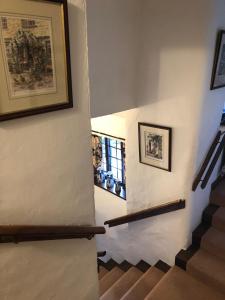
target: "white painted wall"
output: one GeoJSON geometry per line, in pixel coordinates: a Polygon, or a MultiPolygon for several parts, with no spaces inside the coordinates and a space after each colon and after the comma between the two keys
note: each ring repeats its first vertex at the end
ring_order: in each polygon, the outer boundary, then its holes
{"type": "MultiPolygon", "coordinates": [[[[40,224],[75,225],[94,224],[93,181],[90,145],[89,92],[86,32],[85,1],[81,0],[69,0],[69,14],[73,84],[75,108],[3,123],[0,126],[0,164],[1,168],[0,177],[0,224],[40,224]]],[[[61,299],[70,300],[74,299],[91,300],[98,299],[98,289],[95,241],[79,240],[66,240],[62,241],[54,241],[22,243],[17,245],[11,244],[0,245],[0,299],[32,300],[61,299]]]]}
{"type": "MultiPolygon", "coordinates": [[[[180,249],[190,244],[191,232],[200,221],[203,208],[208,204],[210,185],[205,191],[199,190],[195,193],[190,190],[194,177],[213,138],[219,126],[224,100],[224,89],[211,92],[209,90],[216,35],[218,28],[225,27],[224,16],[225,10],[223,1],[204,0],[190,1],[170,0],[172,1],[144,0],[142,8],[141,24],[137,41],[139,45],[138,70],[136,77],[137,98],[138,108],[118,114],[126,120],[126,126],[127,210],[131,212],[182,198],[187,200],[187,209],[140,222],[131,224],[120,232],[121,228],[113,229],[114,239],[111,239],[111,244],[105,244],[107,249],[118,249],[113,253],[113,257],[122,259],[126,258],[135,263],[140,259],[145,259],[152,264],[160,258],[170,264],[174,263],[175,256],[180,249]],[[138,163],[138,122],[144,122],[168,126],[173,128],[172,172],[170,173],[138,163]]],[[[216,174],[216,170],[210,182],[214,181],[216,174]]],[[[95,194],[96,200],[99,194],[95,194]]],[[[105,247],[102,242],[101,247],[105,247]]]]}
{"type": "Polygon", "coordinates": [[[136,99],[135,94],[136,88],[135,84],[136,76],[136,64],[137,46],[136,39],[138,27],[139,6],[140,0],[87,0],[88,39],[90,79],[91,101],[91,113],[92,117],[96,117],[113,113],[129,109],[135,107],[136,99]]]}

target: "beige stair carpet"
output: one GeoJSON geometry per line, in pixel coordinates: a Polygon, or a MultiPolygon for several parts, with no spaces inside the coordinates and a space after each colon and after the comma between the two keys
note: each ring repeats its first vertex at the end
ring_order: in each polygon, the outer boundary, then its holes
{"type": "Polygon", "coordinates": [[[211,194],[210,201],[212,203],[220,206],[224,206],[225,208],[225,181],[223,180],[216,188],[211,194]]]}
{"type": "Polygon", "coordinates": [[[167,272],[161,280],[144,300],[225,300],[224,295],[218,292],[217,290],[207,286],[200,281],[191,276],[186,272],[175,266],[167,272]]]}
{"type": "Polygon", "coordinates": [[[105,268],[102,266],[100,266],[99,268],[99,272],[98,275],[100,281],[109,271],[105,268]]]}
{"type": "Polygon", "coordinates": [[[125,272],[120,269],[121,268],[115,267],[114,267],[114,268],[100,280],[99,285],[100,296],[104,294],[124,273],[125,272]]]}
{"type": "Polygon", "coordinates": [[[212,222],[212,226],[220,230],[225,232],[225,207],[220,207],[213,216],[212,222]]]}
{"type": "Polygon", "coordinates": [[[149,293],[153,288],[161,279],[165,274],[165,273],[154,267],[151,267],[147,272],[143,274],[139,280],[133,285],[121,299],[122,300],[143,300],[149,293]]]}
{"type": "MultiPolygon", "coordinates": [[[[222,260],[201,249],[188,261],[187,268],[187,272],[207,285],[211,286],[220,292],[225,294],[225,261],[222,260]]],[[[224,298],[225,300],[225,295],[224,298]]]]}
{"type": "Polygon", "coordinates": [[[209,252],[214,255],[225,260],[225,232],[215,229],[217,228],[211,227],[210,227],[208,231],[203,235],[201,242],[201,247],[209,252]]]}
{"type": "Polygon", "coordinates": [[[108,289],[100,299],[103,300],[118,300],[122,298],[123,296],[143,274],[140,270],[134,267],[131,267],[123,276],[112,285],[110,289],[108,289]]]}

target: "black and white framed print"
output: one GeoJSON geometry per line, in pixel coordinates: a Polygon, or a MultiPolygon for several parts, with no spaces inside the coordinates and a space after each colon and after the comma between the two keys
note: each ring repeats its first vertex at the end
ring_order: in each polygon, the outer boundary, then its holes
{"type": "Polygon", "coordinates": [[[172,140],[172,129],[168,127],[160,126],[151,124],[143,123],[138,123],[139,141],[139,158],[141,163],[148,165],[171,172],[171,162],[172,140]]]}
{"type": "Polygon", "coordinates": [[[212,75],[211,84],[211,90],[217,89],[223,87],[225,87],[225,31],[221,30],[222,31],[219,31],[217,40],[216,47],[214,62],[212,75]]]}
{"type": "Polygon", "coordinates": [[[0,90],[0,121],[6,120],[73,107],[69,39],[68,16],[67,0],[14,0],[12,1],[0,1],[0,90]]]}

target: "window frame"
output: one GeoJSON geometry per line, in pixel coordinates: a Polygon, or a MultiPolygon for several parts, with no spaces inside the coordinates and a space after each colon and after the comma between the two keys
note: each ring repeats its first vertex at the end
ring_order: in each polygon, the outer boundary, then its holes
{"type": "Polygon", "coordinates": [[[115,183],[113,188],[109,190],[106,186],[106,182],[105,182],[101,184],[96,184],[95,182],[95,185],[104,189],[125,200],[126,200],[126,188],[125,167],[125,139],[119,138],[94,131],[92,131],[92,135],[95,136],[99,136],[103,139],[101,139],[102,154],[102,160],[103,168],[104,172],[112,172],[112,168],[115,168],[117,173],[117,177],[116,178],[113,174],[113,179],[115,180],[119,180],[121,183],[121,187],[122,187],[120,195],[118,195],[115,191],[115,183]],[[112,159],[116,159],[117,163],[117,167],[113,167],[112,164],[112,159]],[[115,141],[116,143],[116,147],[111,145],[110,141],[115,141]],[[112,149],[116,149],[116,158],[112,153],[112,149]],[[121,163],[121,170],[118,165],[118,164],[119,160],[121,163]],[[118,157],[118,151],[121,151],[120,152],[121,158],[118,157]],[[120,173],[121,177],[119,175],[120,173]]]}

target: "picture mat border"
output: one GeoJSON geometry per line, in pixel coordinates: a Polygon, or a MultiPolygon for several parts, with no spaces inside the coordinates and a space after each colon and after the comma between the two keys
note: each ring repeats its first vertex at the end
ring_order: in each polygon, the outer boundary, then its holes
{"type": "Polygon", "coordinates": [[[220,52],[222,43],[223,35],[225,35],[225,30],[219,30],[217,34],[217,37],[215,49],[215,53],[214,57],[213,68],[211,80],[210,90],[213,90],[218,89],[224,87],[225,87],[225,83],[218,86],[214,86],[215,82],[216,76],[219,60],[220,52]]]}
{"type": "Polygon", "coordinates": [[[163,170],[170,172],[172,172],[172,128],[170,127],[163,126],[159,125],[142,122],[138,122],[138,130],[139,148],[139,162],[143,164],[157,168],[163,170]],[[163,168],[158,166],[143,162],[142,160],[141,149],[141,126],[143,126],[155,128],[166,130],[168,131],[168,168],[163,168]]]}
{"type": "MultiPolygon", "coordinates": [[[[47,105],[42,107],[34,108],[2,114],[0,114],[0,122],[15,119],[26,117],[39,114],[51,112],[60,110],[64,109],[73,108],[74,104],[73,103],[72,77],[71,65],[70,46],[69,30],[68,13],[68,5],[67,0],[37,0],[38,2],[42,2],[49,3],[49,5],[53,3],[61,4],[61,13],[63,30],[65,43],[65,63],[67,72],[66,77],[67,75],[67,89],[68,101],[51,105],[47,105]]],[[[29,0],[32,1],[34,0],[29,0]]]]}

